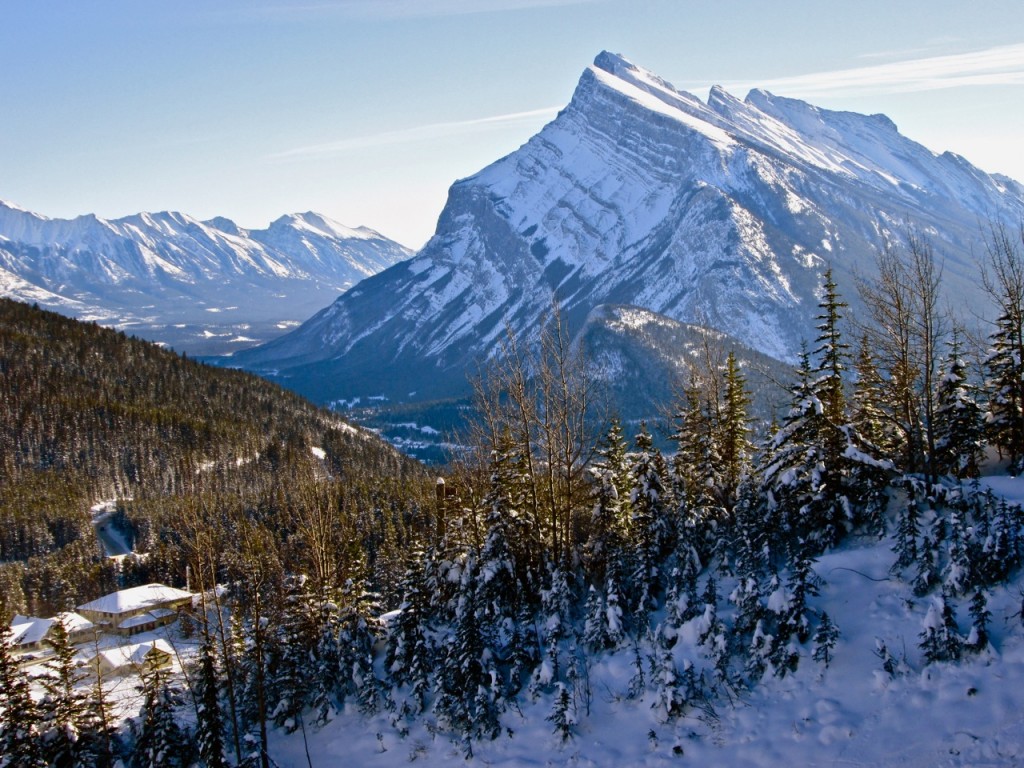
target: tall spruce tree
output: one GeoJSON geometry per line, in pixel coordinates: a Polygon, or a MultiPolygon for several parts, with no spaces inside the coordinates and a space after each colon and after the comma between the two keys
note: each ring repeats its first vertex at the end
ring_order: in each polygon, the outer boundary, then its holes
{"type": "Polygon", "coordinates": [[[13,653],[12,629],[5,623],[0,623],[0,768],[44,768],[48,764],[44,761],[40,740],[40,713],[32,697],[28,678],[21,669],[13,653]]]}
{"type": "Polygon", "coordinates": [[[131,761],[132,768],[182,768],[190,764],[191,746],[187,733],[179,726],[175,710],[177,703],[167,682],[166,674],[159,670],[152,670],[142,675],[144,698],[141,722],[136,739],[131,761]]]}
{"type": "Polygon", "coordinates": [[[959,479],[975,478],[980,475],[979,465],[983,454],[982,436],[983,428],[983,417],[975,389],[968,380],[967,366],[961,355],[959,335],[955,330],[950,342],[950,349],[939,382],[937,395],[935,452],[934,463],[939,473],[951,475],[959,479]]]}
{"type": "Polygon", "coordinates": [[[196,725],[195,738],[197,750],[205,768],[227,768],[228,763],[225,757],[225,728],[219,701],[219,681],[217,669],[215,647],[211,634],[206,630],[199,652],[199,666],[195,699],[196,703],[196,725]]]}
{"type": "MultiPolygon", "coordinates": [[[[998,312],[990,338],[990,351],[985,363],[989,400],[987,420],[989,438],[1009,461],[1012,471],[1019,471],[1024,461],[1024,255],[1020,246],[1002,226],[994,226],[988,244],[989,263],[983,274],[983,285],[997,307],[998,312]]],[[[1024,240],[1024,228],[1020,239],[1024,240]]]]}

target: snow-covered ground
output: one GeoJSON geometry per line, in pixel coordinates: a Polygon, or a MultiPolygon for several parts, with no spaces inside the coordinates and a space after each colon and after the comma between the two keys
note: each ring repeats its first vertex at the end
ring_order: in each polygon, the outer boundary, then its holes
{"type": "MultiPolygon", "coordinates": [[[[805,645],[797,672],[782,679],[768,676],[750,692],[737,692],[734,703],[719,698],[709,711],[694,710],[672,722],[659,720],[651,688],[641,699],[626,697],[634,670],[631,650],[598,656],[589,671],[591,696],[589,716],[582,716],[582,701],[572,737],[565,743],[552,731],[550,694],[532,701],[523,693],[520,711],[506,711],[501,718],[505,733],[495,741],[473,742],[471,764],[491,766],[650,766],[671,765],[746,766],[1016,766],[1024,764],[1024,627],[1021,614],[1024,579],[1020,578],[989,593],[991,649],[955,664],[923,664],[919,635],[933,599],[915,597],[909,585],[889,574],[894,558],[891,541],[859,540],[821,558],[815,567],[824,584],[811,606],[825,606],[841,632],[830,667],[812,661],[805,645]],[[877,650],[881,641],[899,662],[894,676],[884,671],[877,650]]],[[[307,727],[305,736],[273,731],[270,754],[281,768],[406,765],[445,766],[464,761],[462,746],[444,732],[432,733],[430,716],[411,724],[403,738],[387,713],[368,718],[353,710],[340,715],[320,730],[307,727]]],[[[678,667],[688,658],[698,667],[707,663],[695,642],[696,626],[686,625],[674,650],[678,667]]],[[[1024,502],[1024,480],[998,477],[984,484],[1014,501],[1024,502]]],[[[961,634],[971,631],[966,598],[956,603],[961,634]]]]}

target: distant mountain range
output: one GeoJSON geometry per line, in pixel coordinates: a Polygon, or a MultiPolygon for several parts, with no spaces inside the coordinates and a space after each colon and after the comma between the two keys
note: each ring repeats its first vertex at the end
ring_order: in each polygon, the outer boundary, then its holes
{"type": "Polygon", "coordinates": [[[223,217],[202,222],[180,213],[144,213],[111,221],[88,215],[69,220],[51,219],[0,201],[0,296],[31,302],[79,319],[92,320],[194,354],[224,354],[268,340],[299,324],[360,280],[411,256],[410,250],[368,228],[350,229],[315,213],[284,215],[264,230],[244,230],[223,217]]]}
{"type": "MultiPolygon", "coordinates": [[[[859,310],[853,276],[872,274],[876,250],[914,233],[927,238],[944,265],[944,288],[966,312],[981,311],[985,301],[978,284],[978,261],[984,254],[985,226],[1002,222],[1016,229],[1024,218],[1024,186],[1008,178],[984,173],[956,154],[937,154],[901,135],[888,117],[831,111],[754,89],[743,102],[715,87],[706,103],[612,53],[601,53],[583,74],[570,104],[523,147],[452,187],[434,236],[416,256],[363,281],[295,330],[267,344],[234,355],[232,363],[269,376],[319,402],[385,397],[395,403],[449,397],[467,392],[466,376],[494,351],[507,330],[531,339],[555,299],[576,338],[591,336],[599,319],[605,329],[601,355],[622,361],[672,358],[672,350],[655,351],[640,327],[607,320],[633,308],[646,325],[698,324],[781,361],[795,361],[802,340],[813,339],[821,275],[831,265],[851,313],[859,310]]],[[[637,370],[625,363],[610,388],[628,392],[637,370]]]]}

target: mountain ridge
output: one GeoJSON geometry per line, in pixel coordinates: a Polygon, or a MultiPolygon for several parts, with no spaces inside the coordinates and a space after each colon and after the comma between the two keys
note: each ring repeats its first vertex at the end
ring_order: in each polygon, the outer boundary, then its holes
{"type": "Polygon", "coordinates": [[[264,229],[247,230],[221,216],[204,222],[177,211],[145,212],[110,220],[87,214],[71,219],[52,219],[0,201],[0,295],[32,302],[88,320],[96,320],[193,353],[220,353],[268,339],[297,324],[363,278],[412,255],[410,250],[365,227],[352,229],[313,212],[281,216],[264,229]]]}
{"type": "Polygon", "coordinates": [[[952,153],[938,154],[899,134],[889,117],[826,110],[754,88],[744,102],[715,87],[706,103],[615,54],[603,52],[584,70],[572,99],[557,117],[519,149],[452,185],[435,234],[415,257],[364,282],[285,337],[234,356],[232,363],[270,376],[320,401],[377,395],[403,400],[465,392],[465,376],[496,350],[498,340],[509,330],[529,340],[536,333],[537,321],[556,300],[570,329],[577,333],[594,307],[604,304],[636,306],[680,322],[704,325],[781,360],[795,361],[801,340],[811,338],[822,274],[830,265],[852,312],[859,311],[854,278],[872,275],[874,253],[918,233],[928,238],[945,263],[946,290],[980,315],[985,299],[977,283],[980,221],[1016,226],[1024,216],[1022,186],[984,173],[952,153]]]}

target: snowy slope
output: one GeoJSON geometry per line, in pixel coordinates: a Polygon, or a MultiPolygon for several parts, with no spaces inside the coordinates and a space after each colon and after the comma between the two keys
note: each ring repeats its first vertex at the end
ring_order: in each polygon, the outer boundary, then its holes
{"type": "MultiPolygon", "coordinates": [[[[454,763],[507,767],[570,765],[592,767],[694,765],[753,768],[780,766],[898,766],[909,768],[944,766],[1017,766],[1024,763],[1024,624],[1021,617],[1022,575],[989,593],[991,647],[956,663],[925,664],[919,644],[924,625],[930,620],[933,597],[916,597],[908,584],[890,573],[894,560],[892,539],[855,541],[820,558],[814,569],[824,582],[820,594],[809,601],[815,611],[827,610],[841,633],[828,668],[812,660],[805,646],[796,672],[779,679],[768,674],[750,690],[736,690],[732,702],[721,698],[672,721],[660,716],[651,675],[644,695],[631,697],[627,688],[635,672],[629,648],[591,658],[588,670],[592,698],[586,715],[584,701],[573,701],[577,720],[566,743],[554,734],[551,721],[552,695],[520,696],[520,707],[503,713],[500,738],[473,742],[473,759],[463,759],[463,747],[443,731],[433,731],[431,715],[414,722],[404,736],[393,726],[394,713],[366,717],[353,705],[324,727],[307,729],[308,751],[325,764],[342,761],[361,766],[445,766],[454,763]],[[881,641],[897,660],[893,675],[883,670],[878,652],[881,641]]],[[[699,669],[709,663],[697,640],[702,619],[698,617],[682,627],[672,654],[679,669],[688,661],[699,669]]],[[[302,734],[271,734],[271,755],[282,768],[307,766],[302,734]]],[[[1016,503],[1024,503],[1024,480],[995,476],[982,482],[1016,503]]],[[[966,637],[971,626],[965,599],[956,602],[960,630],[966,637]]]]}
{"type": "Polygon", "coordinates": [[[986,175],[955,154],[938,155],[899,134],[889,118],[829,111],[755,90],[743,102],[715,87],[706,103],[614,54],[602,53],[582,76],[572,100],[556,119],[517,151],[452,186],[435,235],[415,258],[364,282],[288,336],[237,357],[238,365],[278,375],[283,382],[321,401],[381,395],[396,399],[436,397],[465,390],[465,373],[490,354],[507,327],[529,337],[556,296],[572,329],[579,330],[596,305],[635,305],[674,320],[710,326],[776,358],[793,361],[801,341],[811,336],[822,271],[831,264],[845,299],[857,309],[853,274],[871,274],[876,249],[913,231],[927,237],[944,263],[945,289],[967,313],[984,311],[977,275],[983,223],[996,220],[1015,228],[1024,215],[1022,187],[1004,177],[986,175]]]}
{"type": "Polygon", "coordinates": [[[223,217],[204,223],[178,212],[144,213],[109,221],[89,215],[70,220],[50,219],[0,201],[0,295],[31,302],[83,319],[97,320],[190,352],[225,352],[271,338],[303,320],[357,282],[409,256],[410,251],[369,229],[350,229],[314,213],[284,216],[265,230],[245,231],[223,217]]]}

